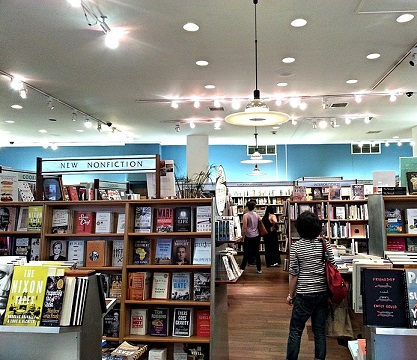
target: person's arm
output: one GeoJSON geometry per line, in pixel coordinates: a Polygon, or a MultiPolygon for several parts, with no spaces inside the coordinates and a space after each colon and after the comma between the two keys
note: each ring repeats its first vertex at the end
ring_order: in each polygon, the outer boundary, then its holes
{"type": "Polygon", "coordinates": [[[269,217],[269,221],[273,224],[279,223],[278,222],[277,218],[275,214],[270,214],[269,217]]]}
{"type": "Polygon", "coordinates": [[[242,229],[241,234],[242,232],[242,238],[244,238],[246,233],[247,227],[247,214],[245,214],[243,215],[242,224],[242,229]]]}
{"type": "Polygon", "coordinates": [[[297,284],[298,279],[298,275],[293,275],[289,274],[289,292],[286,300],[288,305],[292,305],[294,297],[295,297],[297,284]]]}

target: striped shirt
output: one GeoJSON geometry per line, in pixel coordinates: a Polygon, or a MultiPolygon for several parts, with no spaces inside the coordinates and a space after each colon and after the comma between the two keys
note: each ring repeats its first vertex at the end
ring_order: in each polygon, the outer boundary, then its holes
{"type": "MultiPolygon", "coordinates": [[[[323,259],[323,241],[320,239],[306,239],[302,238],[291,245],[290,252],[290,256],[289,273],[294,276],[298,275],[297,286],[297,293],[304,294],[322,292],[327,290],[327,284],[325,272],[325,265],[323,259]]],[[[335,264],[333,253],[330,245],[326,240],[329,261],[335,264]]]]}

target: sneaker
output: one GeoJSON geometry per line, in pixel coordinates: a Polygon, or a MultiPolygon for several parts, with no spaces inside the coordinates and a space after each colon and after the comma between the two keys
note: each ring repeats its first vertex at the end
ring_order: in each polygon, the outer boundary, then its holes
{"type": "Polygon", "coordinates": [[[271,267],[276,267],[280,264],[276,263],[274,264],[272,264],[271,267]]]}
{"type": "Polygon", "coordinates": [[[262,274],[262,270],[258,270],[257,272],[258,274],[262,274]]]}

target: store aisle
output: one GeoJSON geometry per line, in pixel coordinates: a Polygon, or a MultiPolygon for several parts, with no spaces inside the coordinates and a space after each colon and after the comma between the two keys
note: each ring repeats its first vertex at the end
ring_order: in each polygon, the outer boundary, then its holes
{"type": "MultiPolygon", "coordinates": [[[[257,274],[255,266],[248,266],[242,276],[236,284],[228,285],[229,325],[229,360],[239,360],[243,359],[258,360],[285,360],[286,346],[291,309],[285,302],[288,291],[288,273],[279,268],[267,268],[263,265],[263,274],[257,274]]],[[[327,338],[327,360],[351,360],[350,351],[346,347],[338,345],[336,340],[327,338]]],[[[299,360],[314,360],[314,344],[311,331],[308,323],[303,335],[299,360]]]]}

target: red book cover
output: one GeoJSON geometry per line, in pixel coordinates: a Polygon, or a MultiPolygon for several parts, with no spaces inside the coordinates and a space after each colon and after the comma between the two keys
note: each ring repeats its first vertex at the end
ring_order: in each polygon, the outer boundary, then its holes
{"type": "Polygon", "coordinates": [[[173,232],[174,230],[174,209],[172,208],[157,208],[156,211],[156,231],[159,232],[173,232]]]}
{"type": "Polygon", "coordinates": [[[67,188],[68,196],[70,201],[77,201],[79,200],[77,188],[76,187],[72,185],[68,185],[67,188]]]}
{"type": "Polygon", "coordinates": [[[196,335],[200,337],[210,337],[210,310],[202,309],[196,311],[196,335]]]}
{"type": "Polygon", "coordinates": [[[90,211],[86,212],[80,211],[76,211],[75,214],[75,233],[80,234],[80,233],[89,234],[94,233],[95,225],[95,213],[90,211]]]}

